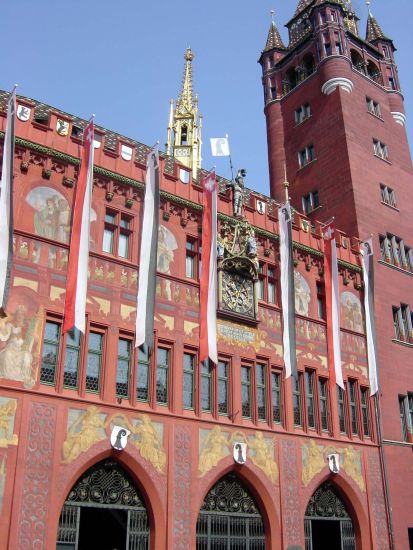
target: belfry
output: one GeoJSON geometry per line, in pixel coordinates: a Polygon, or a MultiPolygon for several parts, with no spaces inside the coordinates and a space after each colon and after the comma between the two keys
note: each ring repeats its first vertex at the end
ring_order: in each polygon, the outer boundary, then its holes
{"type": "Polygon", "coordinates": [[[197,95],[193,96],[192,60],[195,58],[191,48],[187,48],[185,55],[185,65],[182,86],[180,94],[175,103],[172,99],[170,105],[170,113],[167,134],[166,153],[173,156],[179,162],[192,170],[193,179],[197,179],[198,173],[201,168],[202,159],[201,155],[202,141],[202,117],[199,113],[198,106],[198,99],[197,95]]]}

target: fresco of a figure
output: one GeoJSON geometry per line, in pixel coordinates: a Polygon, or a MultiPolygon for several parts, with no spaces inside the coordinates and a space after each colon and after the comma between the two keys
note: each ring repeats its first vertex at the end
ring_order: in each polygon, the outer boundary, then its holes
{"type": "Polygon", "coordinates": [[[363,315],[361,302],[357,296],[351,292],[346,291],[341,294],[341,313],[342,323],[344,327],[350,330],[363,333],[364,331],[363,315]]]}
{"type": "Polygon", "coordinates": [[[309,314],[309,308],[311,297],[311,293],[310,288],[305,278],[299,272],[295,271],[294,273],[295,295],[295,309],[296,313],[301,315],[308,316],[309,314]]]}
{"type": "Polygon", "coordinates": [[[37,314],[37,307],[33,301],[29,300],[24,301],[24,296],[20,296],[21,302],[15,305],[10,304],[8,310],[9,316],[0,320],[0,378],[2,378],[23,383],[25,388],[30,388],[34,386],[36,380],[39,358],[40,335],[41,327],[41,320],[37,314]]]}
{"type": "Polygon", "coordinates": [[[40,186],[31,190],[26,197],[26,202],[35,210],[34,217],[34,226],[35,234],[41,236],[66,243],[69,241],[70,231],[70,208],[68,202],[59,191],[45,186],[40,186]]]}
{"type": "Polygon", "coordinates": [[[174,261],[174,252],[178,247],[176,239],[172,232],[168,228],[163,225],[160,225],[158,235],[157,265],[157,270],[162,273],[169,274],[171,273],[171,265],[174,261]]]}
{"type": "MultiPolygon", "coordinates": [[[[33,216],[34,230],[36,235],[48,238],[59,242],[68,243],[70,238],[70,233],[71,213],[69,203],[59,191],[50,187],[44,186],[38,186],[31,190],[27,195],[25,200],[35,211],[33,216]]],[[[97,219],[96,211],[91,208],[91,223],[97,219]]],[[[95,249],[94,239],[90,236],[91,242],[90,241],[91,250],[95,249]]]]}

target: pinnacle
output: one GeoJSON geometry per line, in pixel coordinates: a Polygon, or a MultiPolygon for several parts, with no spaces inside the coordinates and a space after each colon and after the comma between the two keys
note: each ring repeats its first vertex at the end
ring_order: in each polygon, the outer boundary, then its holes
{"type": "Polygon", "coordinates": [[[384,39],[385,40],[390,40],[383,32],[380,26],[375,18],[369,10],[369,13],[367,21],[366,38],[367,42],[373,42],[376,40],[384,39]]]}
{"type": "Polygon", "coordinates": [[[266,43],[264,50],[264,52],[269,51],[275,48],[282,49],[286,49],[279,32],[273,20],[270,26],[266,43]]]}

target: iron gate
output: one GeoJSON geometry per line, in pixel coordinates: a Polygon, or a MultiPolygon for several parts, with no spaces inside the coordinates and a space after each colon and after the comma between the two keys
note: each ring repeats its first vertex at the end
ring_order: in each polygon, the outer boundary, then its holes
{"type": "Polygon", "coordinates": [[[211,490],[206,497],[200,511],[197,523],[197,550],[265,550],[265,535],[263,521],[258,508],[253,498],[246,490],[234,474],[229,474],[218,482],[211,490]]]}
{"type": "Polygon", "coordinates": [[[77,550],[79,542],[79,533],[82,509],[89,507],[118,510],[123,510],[127,512],[127,535],[126,550],[147,550],[149,546],[149,522],[147,512],[142,498],[138,490],[128,476],[115,461],[107,460],[94,466],[84,474],[71,490],[64,505],[60,516],[56,550],[77,550]]]}
{"type": "Polygon", "coordinates": [[[340,524],[341,550],[356,550],[356,543],[353,523],[344,504],[335,491],[331,483],[326,482],[314,492],[310,500],[306,510],[304,523],[305,541],[305,550],[318,550],[313,548],[312,535],[312,520],[338,521],[340,524]]]}

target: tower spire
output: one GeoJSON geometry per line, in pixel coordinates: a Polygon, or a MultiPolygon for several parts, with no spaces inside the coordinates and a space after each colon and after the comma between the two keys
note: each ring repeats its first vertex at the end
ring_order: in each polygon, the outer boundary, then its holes
{"type": "Polygon", "coordinates": [[[193,86],[192,63],[194,55],[190,47],[188,47],[184,54],[185,64],[181,89],[179,96],[175,104],[171,99],[166,148],[167,154],[173,155],[176,159],[184,165],[192,170],[193,174],[193,178],[197,179],[197,174],[201,166],[201,153],[202,141],[201,137],[202,125],[202,118],[199,114],[198,107],[198,96],[193,94],[193,86]]]}
{"type": "Polygon", "coordinates": [[[177,101],[177,106],[186,108],[189,111],[194,108],[193,94],[192,63],[194,55],[190,47],[189,46],[186,50],[184,57],[185,61],[185,65],[183,78],[181,91],[177,101]]]}
{"type": "Polygon", "coordinates": [[[391,41],[383,32],[375,17],[373,15],[370,6],[371,3],[370,0],[366,0],[366,4],[368,8],[368,13],[366,35],[366,40],[369,42],[373,42],[377,40],[387,40],[391,41]]]}
{"type": "Polygon", "coordinates": [[[265,52],[274,49],[286,49],[282,39],[275,22],[275,11],[271,9],[271,17],[272,19],[268,34],[266,43],[265,47],[263,51],[265,52]]]}

